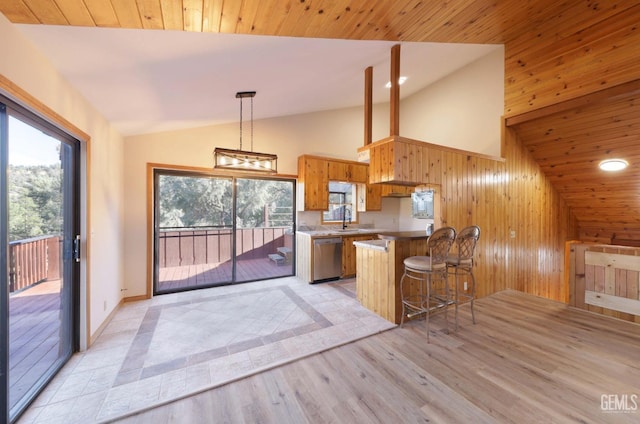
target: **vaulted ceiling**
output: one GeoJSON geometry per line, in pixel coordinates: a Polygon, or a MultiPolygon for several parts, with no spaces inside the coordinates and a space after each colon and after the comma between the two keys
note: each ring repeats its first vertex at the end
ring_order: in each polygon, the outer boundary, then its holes
{"type": "Polygon", "coordinates": [[[420,41],[470,43],[502,43],[526,31],[533,31],[549,17],[567,10],[566,2],[543,0],[523,3],[519,0],[500,1],[490,0],[453,0],[436,2],[416,0],[386,0],[382,1],[358,0],[319,1],[309,0],[247,0],[241,1],[205,0],[156,0],[134,1],[114,0],[92,1],[64,0],[17,0],[0,4],[0,10],[12,23],[174,30],[349,39],[420,41]]]}
{"type": "Polygon", "coordinates": [[[574,212],[585,234],[596,240],[605,230],[611,239],[640,239],[640,102],[637,82],[640,78],[640,54],[637,49],[640,8],[636,0],[625,0],[606,2],[539,0],[454,0],[444,1],[398,0],[373,1],[367,0],[254,0],[234,1],[212,0],[149,0],[139,1],[17,0],[0,3],[0,12],[15,23],[195,31],[324,38],[505,44],[505,106],[506,124],[513,129],[574,212]],[[597,170],[597,163],[610,156],[621,156],[632,164],[627,170],[607,175],[597,170]]]}

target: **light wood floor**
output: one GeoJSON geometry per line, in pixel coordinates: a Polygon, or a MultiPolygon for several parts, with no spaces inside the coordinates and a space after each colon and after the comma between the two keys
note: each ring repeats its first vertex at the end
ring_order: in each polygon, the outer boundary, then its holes
{"type": "Polygon", "coordinates": [[[640,326],[569,308],[565,305],[513,291],[506,291],[476,301],[477,326],[471,324],[467,305],[461,307],[459,331],[448,335],[442,331],[443,319],[441,315],[432,318],[431,344],[426,344],[425,321],[414,321],[398,328],[160,407],[119,421],[123,423],[378,423],[492,423],[496,422],[531,423],[574,422],[593,423],[640,422],[640,326]],[[616,399],[627,402],[627,413],[603,411],[615,406],[616,399]]]}

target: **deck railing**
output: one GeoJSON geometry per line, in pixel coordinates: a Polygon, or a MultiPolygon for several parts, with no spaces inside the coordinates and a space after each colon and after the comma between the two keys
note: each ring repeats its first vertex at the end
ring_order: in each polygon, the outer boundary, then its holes
{"type": "Polygon", "coordinates": [[[60,251],[61,237],[56,235],[44,236],[9,242],[9,291],[13,292],[21,290],[38,283],[47,280],[60,279],[60,251]]]}
{"type": "MultiPolygon", "coordinates": [[[[158,244],[158,261],[161,268],[168,267],[214,263],[219,263],[230,261],[232,257],[232,240],[233,232],[231,228],[200,227],[202,228],[164,228],[159,231],[158,244]]],[[[277,253],[277,247],[287,247],[292,248],[293,237],[290,233],[290,226],[284,227],[267,227],[243,229],[236,230],[236,246],[238,259],[254,259],[266,257],[270,254],[277,253]]]]}

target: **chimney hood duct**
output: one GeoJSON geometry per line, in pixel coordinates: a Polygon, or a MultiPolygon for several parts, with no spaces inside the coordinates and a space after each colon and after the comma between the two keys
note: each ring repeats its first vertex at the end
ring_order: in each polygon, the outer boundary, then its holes
{"type": "Polygon", "coordinates": [[[358,161],[369,163],[369,184],[388,184],[414,186],[428,183],[429,172],[423,170],[422,162],[429,162],[425,158],[428,143],[401,137],[399,133],[400,89],[399,79],[400,75],[400,44],[396,44],[391,49],[390,84],[390,136],[376,142],[372,142],[372,68],[368,67],[365,71],[365,102],[364,109],[365,113],[364,146],[358,149],[358,161]]]}

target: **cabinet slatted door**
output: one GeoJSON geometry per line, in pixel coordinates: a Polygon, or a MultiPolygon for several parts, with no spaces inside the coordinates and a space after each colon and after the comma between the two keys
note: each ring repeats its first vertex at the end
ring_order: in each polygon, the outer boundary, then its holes
{"type": "Polygon", "coordinates": [[[356,275],[356,247],[353,243],[354,241],[371,240],[377,239],[377,234],[366,234],[368,235],[350,236],[342,236],[342,278],[351,277],[356,275]]]}
{"type": "Polygon", "coordinates": [[[320,158],[305,156],[300,156],[298,165],[299,181],[304,186],[304,210],[310,211],[315,210],[323,211],[328,209],[329,205],[328,190],[329,176],[328,161],[320,158]]]}

